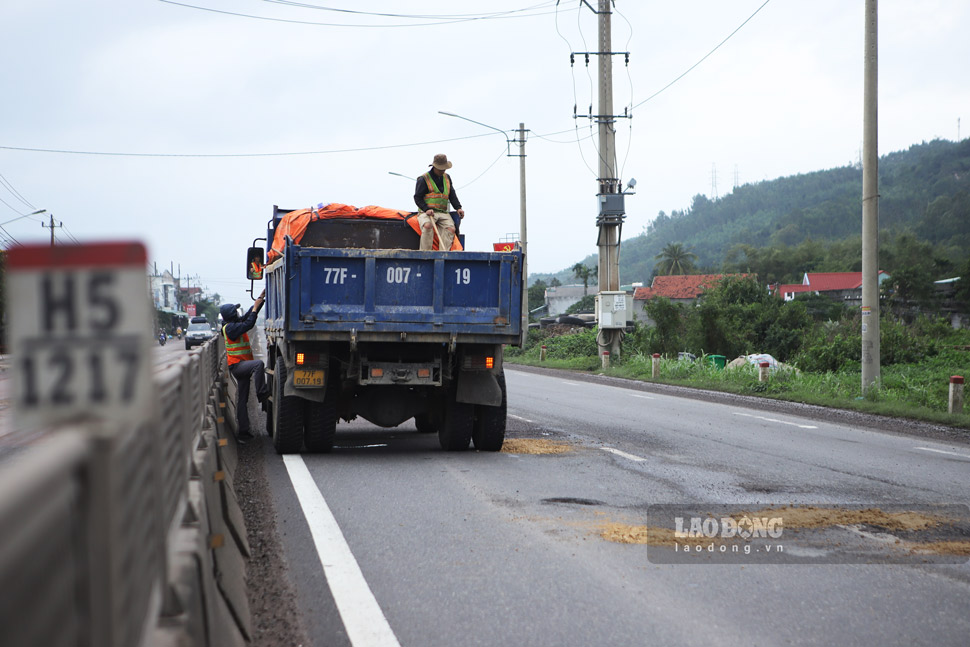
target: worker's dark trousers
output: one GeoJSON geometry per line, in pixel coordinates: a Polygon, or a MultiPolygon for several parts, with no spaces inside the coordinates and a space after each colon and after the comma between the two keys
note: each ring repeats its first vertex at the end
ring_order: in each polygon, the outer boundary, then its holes
{"type": "Polygon", "coordinates": [[[243,434],[251,433],[248,406],[251,378],[255,385],[257,395],[266,389],[264,367],[263,360],[253,360],[245,360],[232,365],[230,369],[237,382],[237,393],[236,412],[238,424],[238,433],[243,434]]]}

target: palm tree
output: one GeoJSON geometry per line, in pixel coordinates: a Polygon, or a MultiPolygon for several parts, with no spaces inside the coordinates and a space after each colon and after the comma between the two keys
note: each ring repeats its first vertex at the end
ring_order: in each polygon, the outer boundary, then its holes
{"type": "Polygon", "coordinates": [[[571,268],[575,277],[583,281],[584,289],[584,296],[588,295],[588,284],[591,278],[596,278],[598,273],[598,268],[594,266],[594,267],[587,266],[582,263],[577,263],[571,268]]]}
{"type": "Polygon", "coordinates": [[[695,262],[698,257],[686,247],[681,243],[675,243],[671,242],[666,245],[660,253],[654,257],[657,261],[654,270],[657,275],[681,275],[690,273],[696,269],[695,262]]]}

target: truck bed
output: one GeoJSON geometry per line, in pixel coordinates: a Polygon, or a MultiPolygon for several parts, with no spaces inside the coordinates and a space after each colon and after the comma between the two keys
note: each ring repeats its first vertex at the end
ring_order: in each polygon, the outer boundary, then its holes
{"type": "Polygon", "coordinates": [[[520,344],[521,331],[521,252],[426,252],[403,249],[363,249],[308,247],[289,244],[283,257],[267,268],[266,328],[268,333],[295,340],[410,341],[520,344]]]}

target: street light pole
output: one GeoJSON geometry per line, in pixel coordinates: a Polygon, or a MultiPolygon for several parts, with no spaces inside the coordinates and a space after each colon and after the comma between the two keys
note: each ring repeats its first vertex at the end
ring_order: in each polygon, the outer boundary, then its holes
{"type": "Polygon", "coordinates": [[[520,122],[516,142],[519,147],[519,155],[512,155],[510,151],[511,141],[503,130],[450,112],[438,111],[443,115],[458,118],[496,131],[504,135],[507,143],[507,157],[518,156],[520,160],[520,245],[523,257],[522,278],[522,339],[524,344],[529,324],[527,254],[527,226],[525,152],[526,134],[524,123],[520,122]]]}

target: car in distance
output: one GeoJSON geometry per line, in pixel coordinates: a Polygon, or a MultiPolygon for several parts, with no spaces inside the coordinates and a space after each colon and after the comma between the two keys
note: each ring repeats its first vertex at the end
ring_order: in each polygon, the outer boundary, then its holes
{"type": "Polygon", "coordinates": [[[197,318],[193,318],[193,321],[189,324],[184,338],[186,351],[195,346],[201,345],[213,337],[215,333],[207,322],[203,319],[200,321],[196,321],[197,318]]]}

